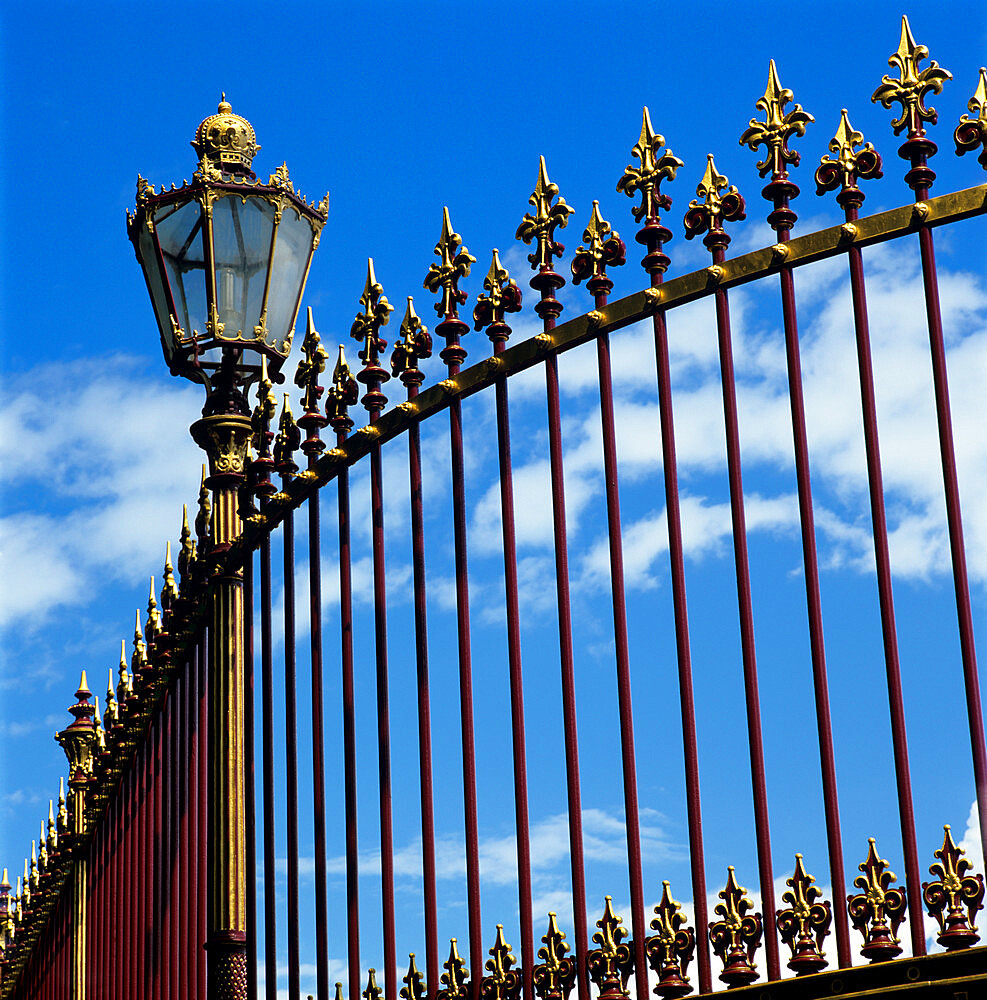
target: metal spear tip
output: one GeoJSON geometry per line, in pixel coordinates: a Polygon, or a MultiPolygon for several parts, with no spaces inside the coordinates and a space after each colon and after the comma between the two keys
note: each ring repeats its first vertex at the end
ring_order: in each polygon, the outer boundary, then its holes
{"type": "Polygon", "coordinates": [[[86,671],[83,669],[81,673],[79,687],[75,694],[76,698],[81,700],[90,697],[92,692],[88,689],[86,671]]]}

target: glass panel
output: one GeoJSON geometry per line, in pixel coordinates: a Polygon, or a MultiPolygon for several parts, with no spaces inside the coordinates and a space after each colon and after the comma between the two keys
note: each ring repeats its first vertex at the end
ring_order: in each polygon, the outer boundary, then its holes
{"type": "Polygon", "coordinates": [[[220,320],[224,325],[223,339],[236,339],[239,332],[246,339],[252,339],[260,317],[263,300],[274,220],[274,206],[260,197],[247,197],[245,201],[233,194],[216,200],[213,209],[213,241],[216,271],[217,306],[220,320]]]}
{"type": "Polygon", "coordinates": [[[283,342],[294,323],[297,306],[313,240],[313,231],[308,221],[289,206],[284,210],[278,230],[271,276],[271,285],[268,295],[268,330],[267,343],[281,352],[283,342]]]}
{"type": "Polygon", "coordinates": [[[154,219],[179,322],[187,334],[196,333],[204,337],[206,329],[207,308],[200,204],[194,200],[177,207],[171,205],[163,206],[155,212],[154,219]]]}
{"type": "Polygon", "coordinates": [[[175,351],[174,337],[165,287],[166,276],[162,273],[158,260],[153,236],[143,224],[138,238],[138,247],[141,264],[144,271],[161,336],[166,359],[170,363],[175,351]]]}

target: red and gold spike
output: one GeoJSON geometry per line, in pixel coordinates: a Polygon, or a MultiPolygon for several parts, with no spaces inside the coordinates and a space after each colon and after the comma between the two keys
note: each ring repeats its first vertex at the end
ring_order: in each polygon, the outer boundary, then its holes
{"type": "MultiPolygon", "coordinates": [[[[663,180],[673,181],[683,163],[667,149],[661,153],[665,140],[662,135],[655,133],[651,122],[649,109],[645,106],[643,110],[641,135],[630,153],[640,161],[640,168],[629,164],[617,184],[616,190],[630,197],[641,194],[641,203],[633,207],[632,212],[636,222],[644,220],[651,224],[657,223],[659,210],[668,210],[671,206],[671,199],[660,192],[660,185],[663,180]]],[[[639,237],[639,242],[646,242],[639,237]]]]}
{"type": "Polygon", "coordinates": [[[423,1000],[426,994],[426,988],[423,975],[417,967],[414,953],[410,953],[408,972],[403,978],[405,986],[400,989],[399,994],[401,1000],[423,1000]]]}
{"type": "Polygon", "coordinates": [[[787,178],[787,165],[797,166],[800,160],[799,153],[788,148],[789,137],[805,135],[806,124],[814,122],[814,118],[796,102],[786,114],[785,108],[793,99],[793,92],[781,86],[774,59],[769,64],[768,81],[764,95],[756,101],[756,107],[764,111],[765,119],[762,123],[753,117],[739,142],[755,151],[762,145],[766,148],[765,158],[757,163],[758,174],[763,178],[770,173],[773,180],[787,178]]]}
{"type": "Polygon", "coordinates": [[[498,249],[494,248],[492,252],[492,263],[483,281],[485,293],[478,296],[473,315],[475,331],[487,328],[487,335],[494,344],[496,353],[498,344],[506,343],[511,331],[510,327],[505,321],[505,313],[518,312],[521,308],[522,295],[520,289],[500,261],[498,249]]]}
{"type": "Polygon", "coordinates": [[[436,995],[436,1000],[465,1000],[469,995],[469,972],[464,961],[459,955],[456,938],[451,938],[449,958],[442,964],[446,971],[440,975],[441,986],[436,995]]]}
{"type": "Polygon", "coordinates": [[[728,178],[717,171],[712,153],[708,155],[704,175],[696,190],[698,198],[691,201],[684,220],[687,240],[708,231],[705,241],[707,246],[725,246],[730,240],[723,231],[723,222],[743,220],[746,216],[744,201],[737,188],[729,184],[728,178]]]}
{"type": "Polygon", "coordinates": [[[957,156],[981,148],[978,162],[987,169],[987,68],[980,67],[978,84],[973,95],[968,102],[967,107],[972,116],[967,114],[962,115],[958,125],[954,132],[954,139],[957,156]]]}
{"type": "Polygon", "coordinates": [[[424,380],[424,374],[418,366],[418,361],[431,357],[432,351],[432,340],[427,328],[422,322],[415,310],[412,296],[408,296],[406,310],[399,329],[400,337],[395,341],[390,360],[392,375],[399,377],[404,385],[410,389],[419,386],[424,380]]]}
{"type": "Polygon", "coordinates": [[[890,885],[897,878],[887,867],[888,863],[877,855],[875,838],[869,838],[869,850],[867,859],[857,867],[865,874],[855,877],[854,884],[861,892],[847,896],[849,915],[854,928],[862,934],[865,941],[860,954],[872,962],[884,961],[895,957],[902,952],[896,932],[906,915],[906,895],[903,887],[890,885]]]}
{"type": "Polygon", "coordinates": [[[462,237],[452,229],[448,207],[444,207],[441,236],[434,249],[435,255],[439,257],[439,263],[432,262],[423,282],[424,287],[433,293],[441,295],[434,307],[440,317],[449,319],[458,317],[458,306],[464,304],[468,294],[458,288],[458,282],[463,278],[469,276],[471,267],[476,260],[463,245],[462,237]]]}
{"type": "Polygon", "coordinates": [[[853,129],[849,121],[846,109],[842,109],[840,123],[836,133],[829,143],[829,149],[835,156],[824,155],[815,174],[818,195],[838,188],[837,201],[845,209],[850,207],[855,210],[859,208],[865,197],[858,185],[860,179],[878,179],[883,176],[881,158],[870,142],[864,144],[862,149],[857,149],[864,141],[863,134],[853,129]]]}
{"type": "Polygon", "coordinates": [[[716,955],[721,959],[724,967],[718,978],[731,988],[750,984],[760,977],[754,963],[754,956],[761,943],[763,928],[761,914],[753,911],[753,902],[746,896],[747,890],[736,883],[734,867],[728,865],[728,880],[725,888],[718,893],[721,902],[716,905],[714,912],[722,918],[709,924],[709,937],[716,955]]]}
{"type": "Polygon", "coordinates": [[[487,1000],[519,1000],[522,985],[520,972],[513,968],[515,961],[511,947],[506,941],[503,932],[503,925],[498,924],[495,944],[489,951],[491,958],[484,964],[488,975],[482,977],[480,984],[480,994],[487,1000]]]}
{"type": "Polygon", "coordinates": [[[828,934],[832,918],[830,901],[820,901],[823,893],[814,885],[815,879],[804,871],[802,855],[797,853],[795,871],[792,877],[786,880],[789,890],[783,894],[782,901],[789,904],[787,909],[778,910],[776,923],[781,939],[791,950],[791,959],[787,964],[798,976],[814,973],[826,967],[828,963],[822,952],[823,941],[828,934]]]}
{"type": "Polygon", "coordinates": [[[364,366],[356,378],[368,387],[363,399],[364,405],[373,420],[388,401],[380,390],[381,384],[390,379],[390,375],[380,366],[380,354],[387,348],[387,341],[380,336],[380,329],[389,322],[392,307],[383,293],[383,289],[375,276],[373,258],[368,258],[367,278],[364,290],[359,300],[363,310],[358,312],[351,327],[351,337],[363,345],[358,355],[364,366]]]}
{"type": "Polygon", "coordinates": [[[662,899],[654,909],[656,915],[649,927],[659,933],[647,939],[646,946],[649,963],[659,979],[652,992],[666,1000],[675,1000],[693,991],[686,972],[695,950],[696,942],[694,928],[685,925],[686,921],[681,911],[681,905],[671,897],[669,881],[664,881],[662,899]]]}
{"type": "Polygon", "coordinates": [[[930,914],[938,922],[940,930],[937,940],[948,952],[971,947],[980,939],[975,927],[975,914],[982,908],[985,891],[984,880],[982,874],[970,874],[974,867],[964,856],[965,852],[953,842],[949,824],[944,826],[944,845],[933,854],[939,861],[930,866],[929,872],[937,877],[936,881],[922,883],[923,897],[930,914]]]}
{"type": "Polygon", "coordinates": [[[534,966],[533,979],[536,995],[544,1000],[567,1000],[575,982],[576,968],[574,957],[566,957],[569,949],[563,932],[558,928],[556,912],[550,912],[548,930],[542,938],[543,945],[537,952],[540,963],[534,966]]]}
{"type": "Polygon", "coordinates": [[[630,946],[623,942],[627,935],[622,919],[613,912],[612,899],[608,894],[605,898],[604,914],[595,924],[600,929],[593,934],[592,940],[598,947],[587,954],[587,964],[591,978],[598,988],[600,1000],[618,1000],[629,996],[626,985],[634,967],[634,955],[630,946]]]}
{"type": "Polygon", "coordinates": [[[348,408],[358,401],[358,385],[346,360],[344,348],[340,345],[336,364],[333,371],[332,382],[327,393],[326,412],[331,426],[338,433],[343,433],[353,426],[353,422],[348,413],[348,408]]]}
{"type": "Polygon", "coordinates": [[[898,70],[899,78],[895,79],[886,73],[871,99],[890,109],[893,102],[899,103],[902,110],[900,116],[891,122],[895,135],[907,130],[908,139],[924,136],[925,132],[923,122],[937,123],[937,111],[925,106],[925,96],[930,91],[935,94],[941,93],[944,81],[952,79],[952,75],[933,60],[924,70],[919,71],[919,64],[929,57],[928,47],[915,44],[907,17],[902,15],[901,32],[898,49],[889,57],[888,64],[898,70]]]}
{"type": "Polygon", "coordinates": [[[626,258],[626,248],[618,233],[612,230],[611,224],[601,216],[599,202],[594,200],[591,216],[583,234],[583,245],[577,249],[571,267],[574,285],[586,280],[588,288],[592,294],[608,293],[613,283],[606,274],[607,267],[624,265],[626,258]]]}

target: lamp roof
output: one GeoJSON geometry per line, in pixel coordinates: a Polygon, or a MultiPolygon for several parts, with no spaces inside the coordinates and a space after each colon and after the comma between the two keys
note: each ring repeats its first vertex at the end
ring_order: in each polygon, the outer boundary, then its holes
{"type": "Polygon", "coordinates": [[[191,144],[200,158],[200,167],[208,164],[214,168],[233,173],[249,172],[254,155],[261,148],[257,143],[254,129],[247,119],[235,113],[223,93],[216,113],[205,118],[198,127],[191,144]]]}

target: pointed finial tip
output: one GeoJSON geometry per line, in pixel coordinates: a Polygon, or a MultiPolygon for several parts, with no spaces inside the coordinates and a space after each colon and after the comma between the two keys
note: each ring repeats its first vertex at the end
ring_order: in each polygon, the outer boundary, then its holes
{"type": "Polygon", "coordinates": [[[79,691],[88,691],[87,679],[86,675],[86,671],[83,669],[81,673],[79,691]]]}

